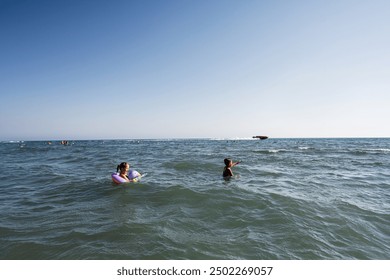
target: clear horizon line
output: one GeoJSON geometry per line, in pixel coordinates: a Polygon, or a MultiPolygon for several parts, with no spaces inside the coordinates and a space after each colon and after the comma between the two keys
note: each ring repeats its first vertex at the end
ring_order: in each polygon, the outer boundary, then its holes
{"type": "Polygon", "coordinates": [[[159,140],[220,140],[241,140],[262,141],[276,139],[383,139],[390,138],[390,136],[343,136],[321,137],[312,136],[308,137],[272,137],[268,136],[268,139],[263,140],[251,137],[172,137],[150,138],[96,138],[74,139],[70,138],[60,139],[57,138],[53,139],[31,139],[27,140],[23,139],[15,140],[0,140],[0,142],[46,142],[69,141],[120,141],[159,140]]]}

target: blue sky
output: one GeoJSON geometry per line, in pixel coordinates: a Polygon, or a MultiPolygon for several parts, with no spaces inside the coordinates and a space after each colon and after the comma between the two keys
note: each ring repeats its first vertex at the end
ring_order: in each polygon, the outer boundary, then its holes
{"type": "Polygon", "coordinates": [[[371,0],[367,1],[268,1],[264,0],[230,1],[181,0],[173,1],[84,1],[0,0],[0,140],[102,139],[155,138],[244,138],[256,135],[267,135],[271,137],[390,137],[390,16],[390,1],[371,0]]]}

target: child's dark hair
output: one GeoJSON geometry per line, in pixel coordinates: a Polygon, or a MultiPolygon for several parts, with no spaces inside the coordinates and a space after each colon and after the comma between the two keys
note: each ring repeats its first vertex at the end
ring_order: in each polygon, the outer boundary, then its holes
{"type": "Polygon", "coordinates": [[[225,158],[224,161],[225,165],[228,166],[231,161],[231,159],[229,158],[225,158]]]}
{"type": "Polygon", "coordinates": [[[118,172],[122,169],[126,168],[126,165],[129,163],[125,162],[120,163],[117,167],[117,172],[118,172]]]}

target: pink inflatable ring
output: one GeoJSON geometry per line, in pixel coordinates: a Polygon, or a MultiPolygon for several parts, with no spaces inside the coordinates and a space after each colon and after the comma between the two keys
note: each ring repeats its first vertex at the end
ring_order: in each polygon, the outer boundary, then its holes
{"type": "MultiPolygon", "coordinates": [[[[128,179],[129,177],[130,181],[131,182],[137,182],[141,179],[142,175],[138,172],[134,170],[130,170],[128,174],[128,179]]],[[[112,177],[112,181],[117,184],[126,183],[128,183],[129,181],[126,180],[119,175],[119,173],[114,173],[110,176],[112,177]]]]}

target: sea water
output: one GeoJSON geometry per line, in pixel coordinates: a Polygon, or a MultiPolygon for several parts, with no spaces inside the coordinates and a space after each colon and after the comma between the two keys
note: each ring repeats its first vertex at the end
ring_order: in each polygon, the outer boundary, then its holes
{"type": "Polygon", "coordinates": [[[0,142],[0,259],[233,259],[390,259],[390,139],[269,139],[264,141],[247,139],[170,139],[164,140],[123,140],[69,141],[69,145],[62,145],[58,142],[0,142]],[[128,161],[132,168],[146,175],[141,182],[118,185],[112,184],[111,175],[121,161],[128,161]],[[227,181],[222,178],[225,157],[243,161],[233,168],[234,177],[227,181]]]}

